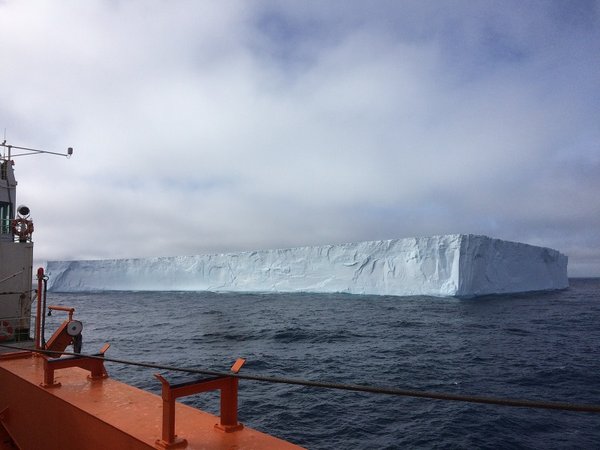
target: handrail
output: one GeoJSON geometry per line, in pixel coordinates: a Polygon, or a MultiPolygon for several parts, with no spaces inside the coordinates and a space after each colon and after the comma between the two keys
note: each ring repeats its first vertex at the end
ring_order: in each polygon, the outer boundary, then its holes
{"type": "MultiPolygon", "coordinates": [[[[185,368],[173,366],[111,358],[102,358],[104,361],[127,365],[196,374],[216,376],[227,376],[247,380],[282,384],[301,385],[301,386],[382,394],[441,400],[491,404],[495,405],[569,411],[592,413],[600,413],[600,404],[583,404],[549,401],[538,401],[465,395],[383,387],[363,385],[316,381],[257,375],[236,374],[219,371],[201,369],[185,368]]],[[[51,355],[59,354],[64,355],[83,356],[94,359],[93,355],[81,354],[69,352],[56,352],[30,349],[29,352],[51,355]]],[[[23,350],[15,346],[0,344],[0,347],[11,348],[18,350],[23,350]]]]}
{"type": "MultiPolygon", "coordinates": [[[[177,398],[216,390],[220,390],[220,421],[214,427],[220,430],[229,433],[243,429],[243,425],[238,422],[238,379],[229,375],[200,379],[176,384],[172,384],[160,374],[153,374],[161,383],[161,396],[163,401],[162,410],[162,437],[156,441],[157,447],[165,449],[183,447],[187,445],[186,439],[175,436],[175,403],[177,398]]],[[[230,369],[231,374],[237,374],[246,361],[239,357],[230,369]]]]}
{"type": "Polygon", "coordinates": [[[29,326],[31,319],[31,315],[24,315],[6,316],[0,318],[0,342],[22,342],[30,340],[29,335],[29,326]]]}
{"type": "Polygon", "coordinates": [[[50,316],[50,311],[61,311],[68,312],[69,316],[69,320],[72,320],[73,313],[75,312],[75,308],[71,307],[67,307],[56,305],[51,305],[47,306],[48,312],[50,316]]]}

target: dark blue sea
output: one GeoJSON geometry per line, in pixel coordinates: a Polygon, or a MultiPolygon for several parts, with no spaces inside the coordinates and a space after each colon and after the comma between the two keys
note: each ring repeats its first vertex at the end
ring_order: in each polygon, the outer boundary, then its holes
{"type": "MultiPolygon", "coordinates": [[[[185,367],[227,371],[238,356],[248,359],[241,373],[321,381],[519,399],[600,404],[600,279],[572,279],[570,289],[557,292],[483,297],[465,300],[440,298],[313,294],[250,294],[198,292],[115,292],[72,294],[48,293],[48,303],[76,307],[75,318],[84,322],[84,352],[96,352],[104,342],[111,342],[108,357],[185,367]]],[[[241,380],[239,418],[243,424],[312,449],[390,449],[397,448],[440,449],[527,449],[600,448],[600,414],[517,408],[330,390],[241,380]]],[[[110,376],[158,394],[159,384],[152,375],[157,370],[106,363],[110,376]]],[[[200,393],[185,402],[218,414],[218,396],[200,393]]],[[[57,313],[47,320],[47,334],[64,317],[57,313]]],[[[180,381],[191,377],[162,371],[169,378],[180,381]]]]}

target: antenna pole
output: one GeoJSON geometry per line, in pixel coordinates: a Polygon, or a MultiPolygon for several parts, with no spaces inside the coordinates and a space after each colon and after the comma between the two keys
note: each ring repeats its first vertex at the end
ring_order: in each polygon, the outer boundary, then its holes
{"type": "Polygon", "coordinates": [[[29,153],[21,153],[12,156],[23,156],[35,154],[49,154],[53,155],[64,156],[68,158],[73,154],[73,148],[71,147],[67,148],[67,153],[61,153],[44,150],[25,147],[11,145],[6,143],[6,138],[0,145],[0,146],[4,147],[8,149],[8,159],[11,160],[11,153],[12,149],[24,150],[29,153]]]}

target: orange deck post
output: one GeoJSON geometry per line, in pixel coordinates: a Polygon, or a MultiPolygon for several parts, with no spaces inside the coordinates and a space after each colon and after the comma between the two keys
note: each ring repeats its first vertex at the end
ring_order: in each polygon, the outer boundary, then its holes
{"type": "MultiPolygon", "coordinates": [[[[55,370],[73,367],[80,367],[90,372],[89,378],[93,380],[107,378],[108,374],[104,366],[104,361],[101,359],[82,356],[69,356],[71,357],[53,358],[48,358],[44,357],[43,361],[44,375],[41,386],[47,388],[54,387],[58,387],[62,384],[54,382],[54,374],[55,370]]],[[[111,345],[105,344],[99,353],[92,356],[102,357],[111,345]]]]}
{"type": "MultiPolygon", "coordinates": [[[[230,376],[224,376],[204,379],[172,385],[163,377],[159,374],[154,375],[162,384],[163,412],[162,417],[162,438],[156,441],[157,446],[167,449],[180,448],[187,446],[187,441],[182,438],[178,438],[175,433],[175,402],[177,398],[214,390],[220,390],[220,422],[215,424],[215,428],[228,433],[243,429],[243,425],[239,423],[237,418],[238,404],[238,379],[230,376]]],[[[231,368],[232,373],[237,373],[246,361],[240,358],[231,368]]]]}
{"type": "Polygon", "coordinates": [[[233,377],[227,377],[222,380],[223,384],[221,388],[220,403],[220,423],[215,426],[217,428],[227,432],[237,431],[244,426],[237,422],[238,402],[238,379],[233,377]]]}

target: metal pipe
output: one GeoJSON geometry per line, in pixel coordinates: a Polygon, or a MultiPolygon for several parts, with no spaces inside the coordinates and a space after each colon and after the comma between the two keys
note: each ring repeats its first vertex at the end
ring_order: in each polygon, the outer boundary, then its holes
{"type": "Polygon", "coordinates": [[[45,318],[47,290],[47,283],[48,277],[44,275],[43,280],[43,302],[41,318],[42,323],[41,324],[41,345],[44,349],[46,347],[45,334],[45,318]]]}
{"type": "Polygon", "coordinates": [[[40,267],[37,272],[38,284],[37,304],[36,311],[35,339],[35,346],[37,350],[41,350],[41,324],[42,294],[44,273],[44,269],[40,267]]]}

